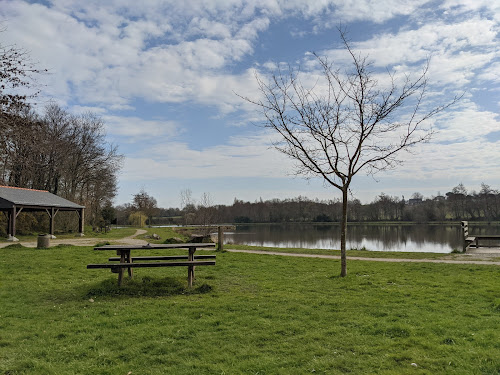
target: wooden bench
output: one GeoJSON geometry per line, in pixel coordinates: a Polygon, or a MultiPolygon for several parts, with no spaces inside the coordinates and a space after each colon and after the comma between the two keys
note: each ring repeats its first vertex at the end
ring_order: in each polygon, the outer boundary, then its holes
{"type": "Polygon", "coordinates": [[[133,268],[177,267],[182,266],[188,267],[188,287],[192,288],[195,267],[200,266],[211,266],[216,264],[215,260],[205,260],[208,259],[215,259],[217,255],[194,255],[196,248],[214,248],[216,244],[210,243],[189,243],[185,244],[150,244],[142,246],[112,245],[108,245],[94,248],[94,250],[115,250],[120,257],[111,257],[107,259],[111,263],[97,264],[88,264],[86,269],[111,269],[111,271],[118,274],[118,285],[121,286],[124,270],[127,269],[129,277],[133,278],[133,268]],[[143,256],[131,257],[131,250],[158,250],[160,249],[184,249],[188,250],[188,255],[156,256],[143,256]]]}
{"type": "Polygon", "coordinates": [[[180,262],[163,262],[141,263],[117,263],[95,264],[88,264],[86,269],[96,269],[109,268],[113,269],[126,268],[139,268],[162,267],[185,266],[197,266],[214,265],[217,263],[214,261],[184,261],[180,262]]]}
{"type": "Polygon", "coordinates": [[[476,240],[475,236],[470,236],[469,233],[468,222],[466,221],[462,221],[461,223],[463,238],[463,252],[466,252],[470,247],[476,240]]]}
{"type": "MultiPolygon", "coordinates": [[[[131,257],[132,262],[140,261],[159,260],[181,260],[183,259],[188,260],[188,256],[186,255],[176,255],[174,256],[145,256],[131,257]]],[[[217,255],[196,255],[195,254],[194,259],[215,259],[217,255]]],[[[120,257],[111,257],[107,260],[110,261],[120,261],[120,257]]]]}
{"type": "Polygon", "coordinates": [[[469,234],[468,222],[466,221],[462,221],[461,224],[462,228],[463,240],[463,252],[466,252],[473,244],[475,248],[479,248],[479,241],[482,240],[500,240],[500,235],[473,235],[469,234]]]}

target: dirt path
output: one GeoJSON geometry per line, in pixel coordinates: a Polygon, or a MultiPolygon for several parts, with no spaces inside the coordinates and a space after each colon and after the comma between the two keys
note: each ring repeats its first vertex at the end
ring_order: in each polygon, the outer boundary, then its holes
{"type": "MultiPolygon", "coordinates": [[[[389,258],[352,257],[347,257],[348,260],[374,261],[377,262],[393,262],[426,263],[437,263],[460,264],[469,264],[492,265],[500,266],[500,261],[489,261],[489,257],[480,257],[485,260],[472,259],[468,260],[434,259],[411,259],[389,258]]],[[[295,253],[288,253],[253,250],[247,250],[225,249],[229,252],[272,255],[298,257],[330,259],[340,260],[340,256],[332,255],[311,254],[295,253]]],[[[472,255],[477,258],[477,254],[472,255]]]]}
{"type": "Polygon", "coordinates": [[[136,237],[143,234],[147,233],[147,230],[142,229],[138,229],[135,234],[121,239],[113,240],[112,241],[117,244],[136,245],[146,245],[148,242],[145,240],[134,238],[136,237]]]}
{"type": "MultiPolygon", "coordinates": [[[[52,239],[50,242],[50,246],[56,246],[60,244],[64,244],[78,246],[95,246],[97,243],[105,241],[105,239],[98,238],[92,237],[87,238],[85,237],[73,237],[75,238],[59,239],[52,239]]],[[[148,242],[144,240],[138,239],[136,237],[143,234],[147,233],[147,231],[142,229],[138,229],[133,235],[119,239],[106,240],[115,244],[136,245],[146,245],[148,242]]],[[[5,247],[12,244],[21,244],[22,246],[34,248],[38,246],[36,241],[21,241],[19,242],[8,242],[0,243],[0,248],[5,247]]]]}

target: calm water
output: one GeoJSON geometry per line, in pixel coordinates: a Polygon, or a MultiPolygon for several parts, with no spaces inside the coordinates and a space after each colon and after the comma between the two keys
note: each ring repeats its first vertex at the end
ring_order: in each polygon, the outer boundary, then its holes
{"type": "MultiPolygon", "coordinates": [[[[347,249],[353,248],[380,251],[432,252],[443,253],[448,253],[455,249],[462,249],[462,237],[460,225],[423,225],[418,224],[404,225],[361,225],[356,224],[348,226],[347,243],[347,249]]],[[[273,247],[315,248],[328,249],[340,249],[340,226],[336,224],[259,224],[257,225],[237,225],[235,233],[225,233],[225,242],[229,243],[273,247]]],[[[491,226],[487,225],[475,226],[470,225],[470,233],[479,234],[500,234],[500,226],[491,226]]]]}

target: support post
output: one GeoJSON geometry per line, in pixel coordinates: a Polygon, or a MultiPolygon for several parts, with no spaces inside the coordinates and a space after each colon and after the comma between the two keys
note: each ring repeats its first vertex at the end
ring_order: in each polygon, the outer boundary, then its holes
{"type": "Polygon", "coordinates": [[[462,234],[464,239],[468,237],[469,236],[468,225],[468,221],[462,221],[461,224],[462,230],[462,234]]]}
{"type": "Polygon", "coordinates": [[[49,228],[48,232],[51,239],[55,239],[56,238],[54,234],[55,222],[55,217],[58,212],[59,212],[59,209],[55,209],[54,207],[51,207],[49,211],[49,209],[45,209],[45,210],[49,217],[49,228]]]}
{"type": "Polygon", "coordinates": [[[218,249],[219,251],[223,251],[223,249],[224,237],[223,239],[224,234],[222,226],[218,226],[218,249]]]}
{"type": "Polygon", "coordinates": [[[11,211],[9,210],[10,211],[6,211],[7,221],[7,234],[9,238],[12,236],[12,226],[11,211]]]}
{"type": "Polygon", "coordinates": [[[54,220],[55,212],[53,206],[50,211],[49,218],[50,216],[50,224],[49,233],[51,237],[51,238],[55,238],[54,235],[54,220]]]}
{"type": "Polygon", "coordinates": [[[11,210],[9,216],[9,226],[8,241],[18,242],[17,241],[19,240],[15,237],[16,233],[16,216],[17,218],[16,206],[14,205],[11,210]]]}
{"type": "Polygon", "coordinates": [[[84,208],[82,208],[79,212],[79,235],[83,237],[84,235],[84,208]]]}
{"type": "MultiPolygon", "coordinates": [[[[119,288],[122,284],[123,276],[123,269],[120,267],[118,270],[118,286],[119,288]]],[[[121,261],[120,262],[121,264],[121,261]]]]}
{"type": "MultiPolygon", "coordinates": [[[[195,267],[190,265],[189,267],[188,265],[188,288],[192,288],[194,278],[195,268],[195,267]]],[[[189,247],[188,252],[188,261],[194,261],[194,254],[196,250],[196,247],[189,247]]]]}
{"type": "Polygon", "coordinates": [[[15,237],[16,233],[16,219],[17,217],[16,212],[16,208],[17,207],[13,206],[11,214],[12,225],[11,229],[11,233],[12,237],[15,237]]]}
{"type": "Polygon", "coordinates": [[[466,221],[462,221],[461,224],[462,233],[463,245],[463,251],[464,253],[467,251],[468,247],[468,243],[467,243],[466,239],[468,236],[468,222],[466,221]]]}

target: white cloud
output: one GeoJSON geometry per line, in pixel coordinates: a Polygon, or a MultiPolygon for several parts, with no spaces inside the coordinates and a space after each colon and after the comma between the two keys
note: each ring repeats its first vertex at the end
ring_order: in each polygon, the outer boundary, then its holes
{"type": "Polygon", "coordinates": [[[490,132],[500,131],[500,123],[497,113],[486,111],[481,111],[471,102],[466,108],[448,111],[441,115],[436,120],[440,129],[434,138],[435,142],[473,142],[471,141],[485,142],[485,145],[489,145],[486,141],[486,137],[490,132]]]}
{"type": "Polygon", "coordinates": [[[493,63],[489,66],[484,69],[478,76],[478,78],[482,80],[484,82],[500,82],[500,61],[499,63],[498,61],[493,63]]]}
{"type": "MultiPolygon", "coordinates": [[[[498,57],[497,41],[498,27],[495,22],[477,17],[469,20],[453,24],[437,23],[426,24],[415,30],[402,31],[396,34],[381,34],[365,41],[352,43],[354,49],[375,62],[376,67],[394,67],[398,70],[408,69],[408,65],[424,63],[427,58],[431,56],[431,64],[429,74],[434,81],[445,84],[449,83],[464,84],[469,83],[476,70],[483,67],[498,57]]],[[[341,50],[326,51],[332,59],[346,61],[346,54],[341,50]]]]}
{"type": "MultiPolygon", "coordinates": [[[[34,59],[40,61],[40,66],[49,68],[51,73],[44,78],[47,96],[57,97],[65,102],[77,99],[81,105],[104,105],[113,110],[127,109],[134,98],[145,97],[154,102],[175,102],[191,100],[198,100],[204,103],[212,103],[214,85],[217,91],[226,90],[225,98],[232,98],[231,88],[215,81],[219,77],[226,81],[232,79],[223,69],[253,52],[252,44],[258,34],[269,26],[269,19],[263,17],[252,19],[252,14],[230,17],[232,11],[239,10],[248,12],[244,2],[235,1],[226,5],[208,2],[200,5],[195,2],[189,9],[176,3],[172,8],[162,14],[163,5],[152,1],[149,9],[143,9],[132,2],[85,2],[55,1],[51,8],[42,5],[10,1],[0,12],[7,19],[16,20],[9,23],[9,38],[29,49],[34,59]],[[194,16],[182,35],[175,35],[183,31],[173,30],[172,24],[179,25],[189,14],[194,16]],[[189,35],[198,35],[194,39],[188,40],[189,35]],[[175,14],[179,9],[187,14],[175,14]],[[212,20],[202,16],[212,16],[212,20]],[[71,39],[68,35],[78,36],[71,39]],[[47,49],[47,40],[51,41],[47,49]]],[[[231,110],[225,102],[216,102],[226,112],[231,110]]]]}
{"type": "Polygon", "coordinates": [[[482,140],[476,139],[477,140],[448,144],[440,144],[432,143],[421,145],[416,149],[414,154],[407,155],[402,166],[394,170],[386,172],[387,175],[415,181],[429,181],[450,178],[460,181],[477,184],[483,181],[490,181],[494,180],[499,181],[498,174],[497,151],[500,146],[500,142],[492,143],[486,143],[482,140]]]}
{"type": "Polygon", "coordinates": [[[231,37],[232,33],[230,29],[229,25],[219,22],[207,19],[207,18],[194,17],[190,22],[189,27],[189,34],[194,35],[204,35],[209,38],[225,39],[231,37]]]}
{"type": "Polygon", "coordinates": [[[447,10],[454,14],[468,15],[472,12],[476,13],[478,12],[482,12],[486,13],[488,17],[492,17],[496,22],[500,21],[500,4],[498,1],[486,0],[445,0],[441,7],[447,10]]]}
{"type": "MultiPolygon", "coordinates": [[[[336,6],[335,14],[341,21],[349,22],[363,20],[368,20],[379,23],[389,20],[399,15],[410,15],[423,5],[430,2],[429,0],[386,0],[382,1],[374,0],[345,0],[343,1],[336,1],[334,2],[336,6]]],[[[334,22],[338,24],[338,19],[334,22]]]]}
{"type": "MultiPolygon", "coordinates": [[[[253,1],[237,0],[144,1],[130,0],[51,0],[47,6],[21,0],[3,0],[0,13],[8,28],[1,38],[27,48],[41,67],[50,69],[51,74],[42,77],[46,92],[60,103],[76,103],[72,110],[77,113],[88,109],[103,114],[110,135],[128,137],[128,141],[163,141],[163,146],[146,150],[150,158],[126,157],[123,179],[155,179],[158,175],[184,177],[282,177],[293,171],[290,161],[275,151],[270,150],[268,135],[232,138],[228,143],[196,151],[178,139],[182,124],[166,120],[146,120],[138,116],[124,117],[113,115],[112,111],[134,108],[136,97],[154,103],[171,102],[216,107],[222,115],[242,109],[255,119],[255,109],[233,93],[255,98],[259,96],[252,68],[236,65],[254,54],[259,38],[273,23],[291,18],[306,19],[320,30],[336,26],[338,22],[365,21],[380,23],[402,16],[409,21],[397,31],[385,32],[353,43],[353,47],[374,60],[376,68],[392,67],[399,73],[412,72],[431,54],[432,58],[429,75],[436,97],[442,93],[440,85],[495,90],[487,84],[500,81],[500,70],[498,46],[500,2],[489,0],[445,0],[439,4],[425,0],[257,0],[253,1]]],[[[433,120],[441,130],[434,142],[420,147],[421,152],[407,159],[407,166],[387,174],[431,178],[447,173],[467,177],[467,170],[460,170],[456,165],[477,166],[476,178],[499,175],[494,165],[498,157],[498,144],[485,143],[485,136],[500,126],[494,113],[482,111],[470,101],[433,120]]],[[[315,69],[305,52],[305,78],[315,83],[315,69]]],[[[277,66],[266,55],[257,67],[265,74],[277,66]]],[[[345,56],[338,50],[325,51],[331,57],[343,63],[345,56]]],[[[294,32],[301,33],[300,26],[294,25],[294,32]]],[[[382,30],[396,30],[390,24],[382,30]]]]}
{"type": "Polygon", "coordinates": [[[487,139],[488,133],[500,131],[500,122],[496,113],[478,110],[472,102],[461,106],[460,110],[446,112],[435,119],[438,131],[429,143],[421,144],[414,148],[411,154],[402,154],[403,165],[393,170],[385,172],[382,175],[415,181],[432,181],[446,178],[465,182],[469,184],[478,185],[483,181],[489,182],[493,184],[500,183],[500,178],[498,166],[498,151],[500,147],[500,141],[492,142],[487,139]]]}
{"type": "Polygon", "coordinates": [[[147,153],[150,158],[136,157],[126,157],[124,168],[124,180],[144,179],[145,180],[163,177],[194,179],[232,177],[259,177],[270,178],[285,177],[293,173],[293,163],[277,151],[271,148],[271,139],[274,135],[267,134],[234,137],[225,145],[219,145],[200,150],[191,149],[187,144],[171,142],[149,148],[147,153]]]}
{"type": "Polygon", "coordinates": [[[91,106],[85,106],[75,105],[71,107],[71,111],[72,113],[77,115],[82,114],[89,112],[96,113],[94,114],[102,115],[106,113],[106,109],[102,108],[103,107],[91,106]]]}
{"type": "MultiPolygon", "coordinates": [[[[213,1],[166,2],[150,1],[140,6],[136,1],[85,1],[56,0],[50,7],[18,1],[7,1],[0,13],[7,19],[16,20],[9,24],[9,37],[30,49],[41,66],[50,68],[52,74],[46,77],[46,93],[61,100],[78,99],[81,105],[104,105],[113,110],[128,109],[134,97],[145,97],[154,102],[177,102],[194,100],[204,104],[217,105],[225,114],[235,109],[234,88],[227,85],[246,86],[254,79],[246,74],[233,75],[227,72],[228,67],[253,53],[254,44],[260,34],[269,27],[271,19],[299,14],[312,19],[330,14],[345,20],[371,19],[377,23],[400,14],[410,14],[428,1],[356,1],[263,1],[250,2],[235,0],[223,2],[213,1]],[[67,35],[79,35],[73,39],[67,35]],[[51,41],[48,49],[46,40],[51,41]]],[[[426,24],[417,30],[409,30],[394,34],[383,34],[364,42],[355,43],[354,47],[373,58],[378,66],[399,65],[399,69],[409,69],[404,65],[422,61],[431,53],[434,61],[430,73],[435,82],[465,84],[473,79],[475,71],[497,58],[496,45],[497,25],[492,21],[476,17],[450,26],[443,23],[426,24]]],[[[461,6],[475,10],[482,9],[465,2],[461,6]]],[[[457,2],[450,1],[445,5],[451,10],[457,2]]],[[[338,51],[330,51],[330,56],[341,58],[338,51]]]]}
{"type": "Polygon", "coordinates": [[[118,136],[127,137],[127,142],[135,142],[140,143],[161,137],[172,138],[179,133],[179,125],[176,123],[171,121],[147,120],[137,117],[122,117],[118,116],[104,115],[103,119],[106,125],[107,133],[118,136]]]}

